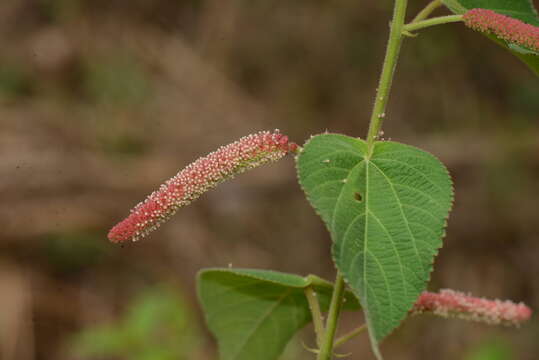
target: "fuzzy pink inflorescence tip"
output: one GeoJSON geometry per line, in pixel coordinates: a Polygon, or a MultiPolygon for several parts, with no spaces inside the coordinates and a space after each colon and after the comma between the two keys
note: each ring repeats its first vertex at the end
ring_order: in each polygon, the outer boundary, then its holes
{"type": "Polygon", "coordinates": [[[416,313],[430,312],[443,317],[454,317],[491,324],[518,325],[530,319],[532,312],[530,308],[521,302],[517,304],[510,301],[490,300],[470,296],[463,293],[446,289],[439,292],[439,293],[423,292],[415,304],[412,313],[416,313]]]}
{"type": "Polygon", "coordinates": [[[528,24],[511,17],[499,14],[491,10],[483,9],[471,9],[463,15],[464,24],[469,27],[477,31],[489,34],[491,33],[508,42],[539,52],[539,27],[528,24]]]}
{"type": "Polygon", "coordinates": [[[181,207],[187,205],[204,193],[222,182],[248,170],[262,165],[266,163],[276,161],[290,152],[295,153],[299,147],[276,129],[274,132],[263,131],[258,133],[246,136],[231,144],[222,147],[206,156],[195,161],[162,185],[145,200],[132,209],[130,215],[111,229],[108,234],[109,240],[113,242],[122,242],[130,239],[135,241],[156,229],[167,220],[181,207]]]}

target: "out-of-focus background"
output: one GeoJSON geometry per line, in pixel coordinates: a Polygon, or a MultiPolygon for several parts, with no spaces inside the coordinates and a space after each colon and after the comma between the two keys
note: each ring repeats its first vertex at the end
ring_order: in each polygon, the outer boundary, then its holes
{"type": "MultiPolygon", "coordinates": [[[[309,136],[326,130],[364,137],[387,37],[391,0],[289,1],[273,0],[1,0],[0,13],[0,360],[134,359],[139,360],[217,360],[215,342],[205,329],[195,295],[195,275],[200,268],[224,266],[264,268],[334,278],[334,269],[329,256],[330,238],[298,187],[292,158],[247,174],[212,191],[177,215],[148,239],[119,246],[106,241],[107,229],[127,215],[129,209],[190,161],[236,139],[257,130],[278,128],[300,144],[309,136]]],[[[539,81],[523,64],[482,36],[456,24],[426,30],[404,45],[385,125],[385,137],[419,146],[439,156],[454,176],[456,199],[444,246],[437,259],[429,289],[452,288],[491,298],[514,299],[539,310],[539,81]]],[[[521,329],[493,327],[430,317],[408,319],[382,346],[388,359],[534,360],[539,358],[539,323],[535,318],[521,329]]],[[[353,353],[352,359],[372,359],[366,335],[342,350],[353,353]]],[[[302,337],[292,342],[282,360],[314,358],[302,348],[302,337]]],[[[347,330],[361,323],[361,316],[346,315],[341,327],[347,330]]],[[[410,0],[410,17],[428,2],[424,0],[410,0]]]]}

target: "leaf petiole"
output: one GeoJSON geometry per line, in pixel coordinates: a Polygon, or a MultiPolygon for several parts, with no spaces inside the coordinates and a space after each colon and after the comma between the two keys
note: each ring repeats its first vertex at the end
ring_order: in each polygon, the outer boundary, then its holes
{"type": "Polygon", "coordinates": [[[366,324],[361,325],[361,326],[342,336],[336,340],[334,346],[335,348],[340,346],[367,330],[367,324],[366,324]]]}
{"type": "Polygon", "coordinates": [[[419,22],[420,21],[428,18],[431,14],[435,10],[443,5],[441,0],[433,0],[422,10],[418,13],[416,17],[413,19],[411,23],[419,22]]]}
{"type": "Polygon", "coordinates": [[[324,336],[324,332],[323,317],[320,307],[319,301],[317,295],[312,286],[309,286],[304,289],[305,295],[307,299],[311,313],[313,321],[315,332],[316,334],[317,346],[320,347],[324,336]]]}
{"type": "Polygon", "coordinates": [[[446,16],[437,17],[417,22],[412,22],[408,24],[404,25],[403,30],[405,32],[411,32],[425,28],[438,25],[463,21],[463,15],[450,15],[446,16]]]}

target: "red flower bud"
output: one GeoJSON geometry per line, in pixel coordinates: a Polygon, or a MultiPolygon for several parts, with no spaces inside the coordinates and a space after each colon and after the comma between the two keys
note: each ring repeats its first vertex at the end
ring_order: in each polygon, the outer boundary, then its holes
{"type": "Polygon", "coordinates": [[[514,18],[499,14],[491,10],[483,9],[471,9],[463,15],[464,24],[469,27],[477,31],[489,34],[491,33],[504,40],[510,43],[516,44],[534,51],[539,52],[539,27],[528,24],[514,18]]]}
{"type": "Polygon", "coordinates": [[[516,304],[510,301],[490,300],[468,296],[463,293],[446,289],[437,293],[423,292],[415,304],[412,313],[416,313],[430,312],[443,317],[454,317],[491,324],[519,325],[524,322],[530,319],[532,313],[531,309],[522,303],[516,304]]]}

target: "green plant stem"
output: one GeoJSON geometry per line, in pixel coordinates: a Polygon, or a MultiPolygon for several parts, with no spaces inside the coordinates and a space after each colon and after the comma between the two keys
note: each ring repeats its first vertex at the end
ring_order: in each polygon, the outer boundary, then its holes
{"type": "Polygon", "coordinates": [[[374,105],[372,113],[367,137],[368,155],[370,157],[374,148],[374,144],[382,125],[383,121],[394,74],[401,47],[403,36],[403,29],[407,6],[407,0],[396,0],[394,10],[389,39],[381,75],[374,105]]]}
{"type": "Polygon", "coordinates": [[[459,22],[463,20],[463,15],[450,15],[448,16],[437,17],[417,22],[413,22],[404,26],[403,31],[409,32],[437,25],[445,24],[450,23],[459,22]]]}
{"type": "Polygon", "coordinates": [[[304,291],[310,308],[316,335],[317,345],[319,347],[321,346],[324,333],[323,317],[322,314],[317,296],[317,295],[312,286],[307,286],[304,291]]]}
{"type": "Polygon", "coordinates": [[[367,324],[366,324],[361,325],[361,326],[342,336],[336,340],[334,346],[335,348],[340,346],[355,337],[367,330],[367,324]]]}
{"type": "Polygon", "coordinates": [[[336,331],[341,308],[342,307],[345,285],[343,275],[338,271],[335,282],[331,301],[327,319],[325,331],[319,353],[318,352],[317,360],[331,360],[333,353],[333,349],[334,339],[336,331]]]}
{"type": "Polygon", "coordinates": [[[418,13],[416,17],[413,19],[411,23],[419,22],[420,21],[425,19],[429,17],[432,12],[443,5],[441,0],[433,0],[422,10],[418,13]]]}

